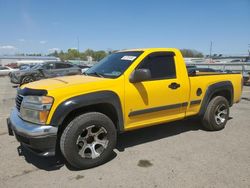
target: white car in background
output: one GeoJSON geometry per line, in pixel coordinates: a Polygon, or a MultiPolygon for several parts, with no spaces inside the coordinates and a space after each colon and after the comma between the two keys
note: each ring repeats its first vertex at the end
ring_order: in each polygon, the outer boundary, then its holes
{"type": "Polygon", "coordinates": [[[19,69],[15,69],[5,66],[0,66],[0,76],[6,76],[10,74],[12,72],[14,72],[18,70],[19,69]]]}

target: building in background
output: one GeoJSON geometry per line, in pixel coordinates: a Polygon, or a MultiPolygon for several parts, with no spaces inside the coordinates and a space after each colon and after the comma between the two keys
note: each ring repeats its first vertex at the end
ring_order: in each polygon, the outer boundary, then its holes
{"type": "Polygon", "coordinates": [[[0,65],[3,66],[9,66],[13,67],[18,66],[22,64],[30,64],[41,63],[51,61],[60,61],[60,59],[56,57],[46,56],[0,56],[0,65]]]}

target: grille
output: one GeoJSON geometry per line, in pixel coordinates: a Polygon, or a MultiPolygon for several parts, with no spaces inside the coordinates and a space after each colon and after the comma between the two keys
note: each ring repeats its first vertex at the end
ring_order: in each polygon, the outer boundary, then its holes
{"type": "Polygon", "coordinates": [[[18,110],[19,112],[20,110],[21,104],[23,100],[23,96],[21,95],[17,95],[16,100],[16,107],[18,110]]]}

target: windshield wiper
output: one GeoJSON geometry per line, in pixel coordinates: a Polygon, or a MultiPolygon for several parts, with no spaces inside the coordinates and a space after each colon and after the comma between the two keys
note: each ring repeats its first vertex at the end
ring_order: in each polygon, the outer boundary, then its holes
{"type": "Polygon", "coordinates": [[[83,73],[88,76],[89,75],[95,75],[99,77],[103,78],[105,77],[101,74],[97,72],[85,73],[87,72],[83,73]]]}

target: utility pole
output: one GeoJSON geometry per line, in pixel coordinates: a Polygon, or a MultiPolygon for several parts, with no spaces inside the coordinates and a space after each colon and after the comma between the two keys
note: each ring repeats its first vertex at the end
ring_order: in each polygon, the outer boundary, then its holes
{"type": "Polygon", "coordinates": [[[212,61],[212,45],[213,45],[211,40],[210,45],[210,64],[212,61]]]}
{"type": "Polygon", "coordinates": [[[250,59],[250,45],[249,43],[248,46],[249,50],[248,48],[249,57],[250,59]]]}
{"type": "Polygon", "coordinates": [[[79,48],[79,37],[77,35],[77,45],[78,53],[80,53],[79,48]]]}
{"type": "Polygon", "coordinates": [[[248,44],[248,56],[247,61],[249,61],[250,59],[250,44],[248,44]]]}

